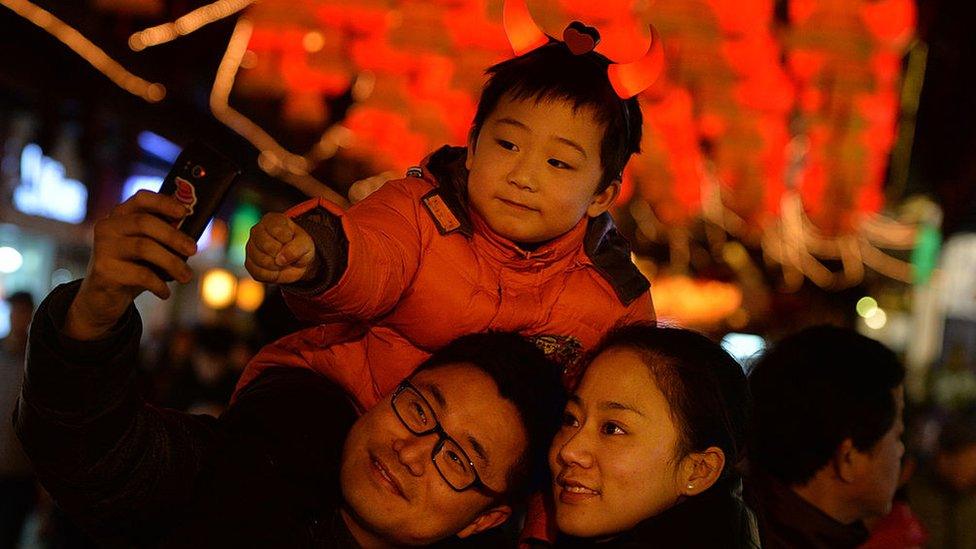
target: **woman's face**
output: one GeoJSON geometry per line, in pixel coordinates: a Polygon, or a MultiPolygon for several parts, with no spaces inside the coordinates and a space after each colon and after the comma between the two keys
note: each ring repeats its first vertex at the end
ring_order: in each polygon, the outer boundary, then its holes
{"type": "Polygon", "coordinates": [[[567,407],[563,425],[553,441],[549,456],[550,467],[553,473],[557,524],[561,532],[578,537],[610,536],[626,530],[674,505],[681,494],[676,453],[679,435],[671,416],[669,405],[648,368],[634,351],[627,349],[608,349],[592,362],[567,407]]]}

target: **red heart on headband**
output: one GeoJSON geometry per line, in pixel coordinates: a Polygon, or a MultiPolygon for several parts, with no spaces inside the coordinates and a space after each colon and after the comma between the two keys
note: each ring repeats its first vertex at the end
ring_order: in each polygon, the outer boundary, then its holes
{"type": "Polygon", "coordinates": [[[600,38],[598,32],[595,28],[584,25],[578,21],[574,21],[564,30],[563,37],[563,41],[574,55],[580,55],[585,54],[593,50],[599,42],[600,38]]]}

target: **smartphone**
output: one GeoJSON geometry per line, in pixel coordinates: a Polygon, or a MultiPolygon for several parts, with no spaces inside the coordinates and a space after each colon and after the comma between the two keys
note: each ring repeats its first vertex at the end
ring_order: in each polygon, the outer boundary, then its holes
{"type": "MultiPolygon", "coordinates": [[[[199,240],[209,222],[216,212],[230,188],[240,175],[240,169],[234,162],[205,144],[198,142],[193,142],[181,152],[162,184],[159,193],[171,195],[188,207],[189,213],[183,218],[173,222],[174,226],[195,241],[199,240]]],[[[160,269],[153,266],[153,270],[167,282],[173,278],[160,269]]]]}

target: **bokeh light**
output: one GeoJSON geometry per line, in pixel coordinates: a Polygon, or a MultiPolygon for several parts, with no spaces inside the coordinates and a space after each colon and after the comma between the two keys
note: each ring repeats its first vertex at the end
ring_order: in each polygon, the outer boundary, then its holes
{"type": "Polygon", "coordinates": [[[307,33],[303,38],[302,43],[305,50],[310,53],[314,53],[322,50],[325,42],[322,33],[315,31],[307,33]]]}
{"type": "Polygon", "coordinates": [[[259,308],[265,297],[264,285],[248,277],[240,280],[237,287],[236,306],[240,309],[246,312],[253,312],[259,308]]]}
{"type": "Polygon", "coordinates": [[[23,266],[23,257],[19,251],[11,247],[0,247],[0,273],[9,274],[16,272],[23,266]]]}
{"type": "Polygon", "coordinates": [[[206,306],[215,309],[222,309],[227,307],[234,303],[236,297],[238,281],[236,277],[229,271],[222,269],[211,269],[202,276],[200,289],[201,297],[206,306]]]}
{"type": "Polygon", "coordinates": [[[53,287],[72,281],[74,277],[73,273],[69,269],[65,268],[59,268],[54,271],[51,275],[51,286],[53,287]]]}
{"type": "Polygon", "coordinates": [[[874,330],[881,330],[887,323],[887,315],[884,310],[875,307],[873,314],[865,318],[865,324],[870,328],[874,330]]]}
{"type": "Polygon", "coordinates": [[[858,300],[856,304],[856,310],[859,316],[863,318],[868,318],[875,314],[875,313],[878,308],[878,304],[875,299],[869,296],[865,296],[858,300]]]}

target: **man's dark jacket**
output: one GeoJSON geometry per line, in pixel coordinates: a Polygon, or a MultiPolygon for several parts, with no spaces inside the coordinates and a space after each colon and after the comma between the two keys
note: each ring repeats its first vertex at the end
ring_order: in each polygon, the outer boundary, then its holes
{"type": "Polygon", "coordinates": [[[343,392],[323,377],[297,368],[271,369],[241,393],[236,403],[220,418],[187,414],[146,405],[139,393],[134,375],[142,324],[133,306],[106,337],[94,342],[78,342],[63,335],[61,329],[79,282],[57,287],[37,310],[30,334],[25,384],[13,420],[40,480],[57,502],[101,544],[112,546],[209,547],[340,547],[352,544],[338,511],[340,496],[338,477],[342,444],[357,414],[343,392]]]}
{"type": "Polygon", "coordinates": [[[851,524],[842,524],[799,496],[793,489],[761,471],[753,471],[752,475],[747,477],[745,485],[745,499],[756,514],[758,519],[763,549],[855,549],[868,540],[868,531],[862,522],[858,521],[851,524]]]}

